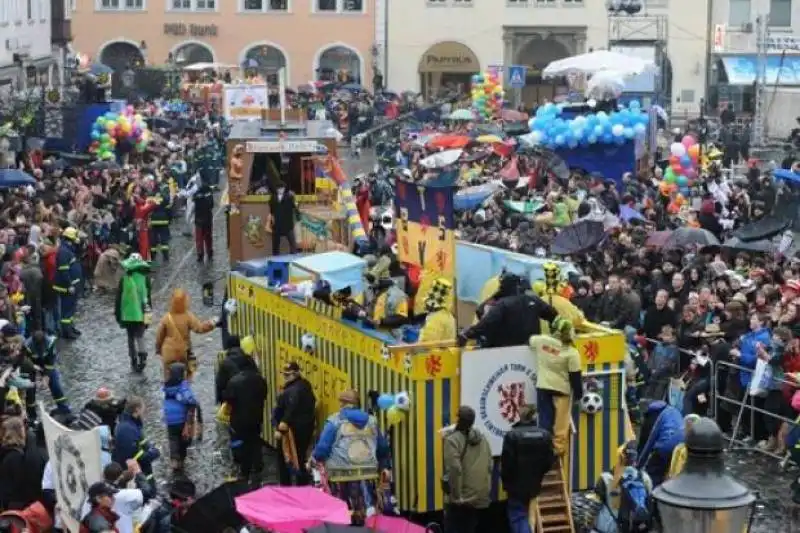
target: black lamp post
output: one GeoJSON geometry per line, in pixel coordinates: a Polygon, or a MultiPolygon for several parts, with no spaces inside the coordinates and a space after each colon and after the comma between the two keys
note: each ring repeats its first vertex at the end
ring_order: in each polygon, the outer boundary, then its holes
{"type": "Polygon", "coordinates": [[[749,532],[756,498],[752,492],[725,472],[723,436],[717,424],[709,418],[703,418],[691,427],[686,436],[686,445],[688,453],[687,463],[682,473],[656,488],[652,496],[657,502],[664,533],[736,533],[749,532]]]}

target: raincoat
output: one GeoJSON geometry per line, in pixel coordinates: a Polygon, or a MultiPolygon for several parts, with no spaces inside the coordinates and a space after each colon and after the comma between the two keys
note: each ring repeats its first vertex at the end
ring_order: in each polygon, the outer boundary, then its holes
{"type": "Polygon", "coordinates": [[[149,277],[150,267],[148,262],[136,257],[132,257],[120,262],[125,273],[119,282],[115,310],[116,320],[123,327],[127,327],[148,322],[148,314],[151,307],[151,289],[149,277]]]}
{"type": "Polygon", "coordinates": [[[176,289],[173,293],[169,312],[161,319],[156,332],[156,353],[161,356],[164,367],[165,381],[169,376],[168,366],[174,362],[182,362],[188,366],[190,378],[193,370],[189,364],[189,356],[191,349],[191,332],[201,334],[211,332],[215,327],[215,321],[202,322],[189,309],[189,296],[183,289],[176,289]]]}

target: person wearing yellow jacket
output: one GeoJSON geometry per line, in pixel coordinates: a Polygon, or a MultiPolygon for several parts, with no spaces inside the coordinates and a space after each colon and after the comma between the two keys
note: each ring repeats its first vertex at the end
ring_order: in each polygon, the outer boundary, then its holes
{"type": "Polygon", "coordinates": [[[452,291],[452,283],[444,278],[438,278],[433,283],[425,299],[425,310],[427,314],[424,326],[421,329],[418,342],[454,341],[456,337],[456,321],[449,304],[452,291]]]}
{"type": "MultiPolygon", "coordinates": [[[[685,443],[682,442],[675,447],[672,453],[671,460],[668,472],[668,479],[672,479],[682,472],[688,456],[688,452],[685,443]]],[[[684,417],[684,434],[687,434],[690,428],[702,418],[696,414],[690,414],[684,417]]]]}

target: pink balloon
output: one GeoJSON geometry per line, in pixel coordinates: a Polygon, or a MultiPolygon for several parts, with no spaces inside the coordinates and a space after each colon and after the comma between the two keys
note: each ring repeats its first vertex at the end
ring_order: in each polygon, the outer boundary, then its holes
{"type": "Polygon", "coordinates": [[[695,168],[689,168],[684,171],[685,176],[691,180],[697,177],[697,173],[695,168]]]}
{"type": "Polygon", "coordinates": [[[689,135],[685,135],[687,136],[684,136],[681,142],[687,149],[691,146],[697,143],[693,136],[689,135]]]}

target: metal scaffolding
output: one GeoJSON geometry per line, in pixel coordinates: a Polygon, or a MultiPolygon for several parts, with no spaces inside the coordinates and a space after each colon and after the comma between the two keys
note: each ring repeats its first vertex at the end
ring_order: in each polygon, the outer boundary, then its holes
{"type": "MultiPolygon", "coordinates": [[[[657,98],[670,95],[671,88],[666,85],[669,69],[667,57],[668,33],[668,21],[666,15],[654,15],[645,13],[632,15],[622,12],[608,11],[608,42],[609,50],[613,50],[617,47],[653,47],[655,51],[654,58],[657,69],[654,91],[657,98]]],[[[669,105],[669,98],[665,98],[661,105],[669,105]]]]}
{"type": "Polygon", "coordinates": [[[765,122],[767,110],[767,94],[765,89],[766,81],[768,42],[770,38],[769,29],[769,15],[761,15],[756,18],[756,37],[757,67],[755,89],[755,110],[751,132],[751,146],[756,147],[763,146],[765,139],[765,122]]]}

